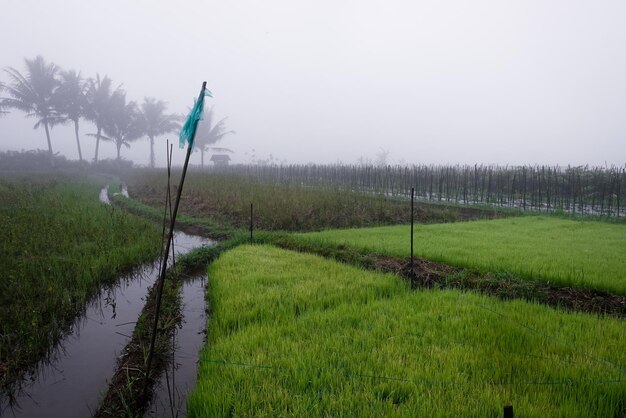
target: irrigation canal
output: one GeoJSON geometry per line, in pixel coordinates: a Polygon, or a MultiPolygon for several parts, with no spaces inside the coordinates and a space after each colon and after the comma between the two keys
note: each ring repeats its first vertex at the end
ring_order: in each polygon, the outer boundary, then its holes
{"type": "MultiPolygon", "coordinates": [[[[0,416],[29,417],[91,417],[97,408],[99,401],[107,390],[109,381],[115,370],[118,357],[130,338],[137,319],[145,303],[148,288],[153,285],[159,275],[159,259],[131,274],[121,277],[112,286],[103,288],[86,307],[84,314],[75,321],[71,330],[49,357],[40,364],[35,372],[27,377],[10,406],[5,398],[0,406],[0,416]]],[[[154,399],[146,415],[160,417],[185,415],[185,395],[195,385],[198,353],[203,342],[203,331],[206,327],[204,292],[207,277],[194,277],[185,282],[182,293],[183,311],[182,327],[176,331],[176,346],[174,362],[160,380],[155,392],[154,399]]],[[[175,231],[174,247],[177,254],[183,254],[197,247],[211,245],[212,240],[175,231]]],[[[105,187],[100,194],[100,201],[109,205],[108,192],[105,187]]]]}
{"type": "Polygon", "coordinates": [[[197,277],[184,283],[182,292],[183,308],[183,327],[177,330],[174,337],[176,350],[174,354],[175,358],[166,373],[163,373],[156,387],[153,400],[146,413],[148,417],[164,417],[186,416],[186,395],[195,386],[197,374],[197,364],[199,351],[203,345],[207,323],[204,297],[206,281],[206,277],[197,277]]]}

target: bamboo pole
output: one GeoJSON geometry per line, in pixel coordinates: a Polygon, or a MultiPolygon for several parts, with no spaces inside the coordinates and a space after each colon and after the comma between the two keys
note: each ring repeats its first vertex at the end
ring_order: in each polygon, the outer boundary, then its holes
{"type": "MultiPolygon", "coordinates": [[[[159,318],[161,301],[165,276],[167,269],[167,256],[170,250],[170,245],[172,241],[176,219],[185,178],[191,153],[193,149],[193,143],[197,128],[198,120],[195,120],[193,126],[190,142],[188,146],[185,160],[175,202],[174,208],[171,214],[171,219],[168,239],[165,244],[165,258],[162,265],[157,285],[156,305],[155,312],[155,317],[152,329],[150,347],[147,360],[144,386],[142,400],[145,405],[147,398],[147,393],[151,366],[153,357],[159,318]]],[[[198,100],[204,100],[206,85],[206,80],[202,85],[198,100]]]]}

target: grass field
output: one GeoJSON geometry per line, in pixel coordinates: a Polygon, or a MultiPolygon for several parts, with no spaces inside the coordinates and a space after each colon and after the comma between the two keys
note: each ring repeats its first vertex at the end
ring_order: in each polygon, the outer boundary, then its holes
{"type": "Polygon", "coordinates": [[[158,252],[160,238],[158,229],[142,220],[98,201],[99,185],[94,183],[29,179],[31,180],[0,180],[0,228],[2,235],[0,242],[0,382],[2,387],[14,380],[22,371],[44,355],[81,310],[85,303],[104,283],[109,282],[118,274],[154,257],[158,252]]]}
{"type": "MultiPolygon", "coordinates": [[[[530,216],[495,220],[433,225],[416,225],[415,230],[415,255],[461,267],[475,268],[494,272],[505,271],[524,278],[548,281],[565,286],[588,287],[626,295],[626,225],[591,221],[577,221],[545,216],[530,216]]],[[[301,239],[358,247],[374,252],[400,257],[408,257],[410,253],[410,227],[406,225],[362,229],[332,230],[298,235],[301,239]]]]}
{"type": "MultiPolygon", "coordinates": [[[[256,229],[296,231],[320,230],[324,228],[341,228],[396,224],[410,221],[410,205],[408,200],[394,199],[376,195],[347,192],[336,187],[308,187],[298,184],[267,182],[239,175],[214,173],[210,174],[191,171],[186,178],[181,204],[184,214],[194,217],[207,218],[209,223],[215,223],[236,228],[248,228],[250,219],[250,203],[254,204],[254,224],[256,229]]],[[[127,180],[130,195],[141,202],[159,208],[163,205],[164,184],[165,173],[161,170],[140,170],[128,175],[127,180]]],[[[470,218],[486,218],[499,215],[493,210],[462,209],[444,205],[419,204],[416,209],[418,223],[447,222],[470,218]]],[[[173,184],[178,184],[178,178],[174,176],[173,184]]]]}
{"type": "Polygon", "coordinates": [[[201,355],[198,385],[187,401],[189,417],[228,416],[501,416],[504,404],[514,404],[516,416],[608,417],[626,414],[626,334],[623,321],[580,314],[566,313],[523,301],[505,302],[469,293],[436,290],[413,292],[396,276],[368,272],[313,256],[262,246],[244,246],[223,254],[209,269],[209,302],[212,310],[207,344],[201,355]]]}

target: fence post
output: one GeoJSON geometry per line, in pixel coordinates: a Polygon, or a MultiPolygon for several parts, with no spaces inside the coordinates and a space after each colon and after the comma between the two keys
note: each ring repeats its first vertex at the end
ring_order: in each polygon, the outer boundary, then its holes
{"type": "Polygon", "coordinates": [[[251,203],[250,206],[250,224],[249,228],[250,234],[250,244],[254,243],[253,242],[253,203],[251,203]]]}
{"type": "Polygon", "coordinates": [[[411,246],[410,244],[411,249],[410,254],[411,252],[410,265],[410,273],[413,274],[414,270],[414,194],[415,190],[413,186],[411,189],[411,217],[410,215],[411,223],[411,234],[410,232],[411,246]]]}
{"type": "Polygon", "coordinates": [[[511,405],[508,405],[504,406],[504,418],[514,418],[513,406],[511,405]]]}

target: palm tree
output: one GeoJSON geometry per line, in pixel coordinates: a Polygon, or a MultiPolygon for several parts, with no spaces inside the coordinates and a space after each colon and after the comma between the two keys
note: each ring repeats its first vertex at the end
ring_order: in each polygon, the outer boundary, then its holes
{"type": "MultiPolygon", "coordinates": [[[[214,112],[212,106],[204,115],[203,119],[198,123],[194,146],[200,150],[201,156],[201,167],[204,168],[204,153],[210,149],[210,146],[216,143],[228,134],[236,132],[228,129],[225,126],[226,117],[222,119],[218,122],[214,124],[214,112]]],[[[220,150],[230,151],[230,150],[223,148],[220,150]]]]}
{"type": "Polygon", "coordinates": [[[144,121],[145,135],[150,139],[150,167],[154,168],[155,163],[154,144],[154,138],[173,131],[180,129],[179,116],[175,114],[165,114],[168,105],[162,101],[158,101],[153,98],[145,98],[141,108],[144,121]]]}
{"type": "Polygon", "coordinates": [[[98,73],[95,79],[89,79],[87,83],[85,117],[96,125],[96,144],[94,162],[98,162],[99,142],[100,144],[102,130],[108,116],[110,102],[113,94],[122,91],[119,86],[113,93],[112,89],[112,80],[107,76],[101,79],[98,73]]]}
{"type": "Polygon", "coordinates": [[[63,123],[71,121],[74,123],[74,127],[79,157],[79,161],[83,161],[79,135],[79,119],[84,116],[87,105],[86,100],[86,86],[79,72],[73,70],[61,72],[60,85],[57,91],[56,98],[56,107],[58,114],[57,123],[63,123]]]}
{"type": "MultiPolygon", "coordinates": [[[[0,117],[8,113],[5,109],[5,107],[3,103],[3,100],[0,99],[0,117]]],[[[0,93],[5,89],[4,85],[1,81],[0,84],[0,93]]]]}
{"type": "Polygon", "coordinates": [[[145,133],[143,118],[135,101],[126,103],[126,93],[118,89],[111,97],[102,129],[106,136],[102,136],[102,139],[111,141],[115,143],[117,150],[117,160],[121,161],[121,147],[125,146],[130,149],[130,142],[141,138],[145,133]]]}
{"type": "Polygon", "coordinates": [[[11,67],[4,69],[10,79],[10,83],[3,86],[10,97],[1,98],[2,107],[13,108],[25,112],[27,117],[33,117],[38,119],[33,129],[43,126],[45,130],[51,165],[54,166],[53,151],[50,136],[50,128],[57,114],[54,108],[55,93],[59,85],[57,77],[60,68],[52,63],[46,63],[42,56],[38,56],[31,60],[25,58],[26,75],[11,67]]]}

